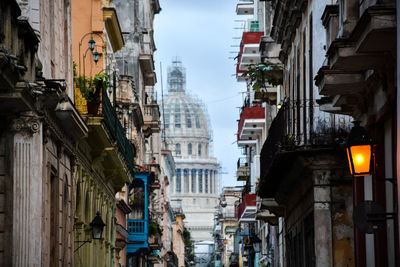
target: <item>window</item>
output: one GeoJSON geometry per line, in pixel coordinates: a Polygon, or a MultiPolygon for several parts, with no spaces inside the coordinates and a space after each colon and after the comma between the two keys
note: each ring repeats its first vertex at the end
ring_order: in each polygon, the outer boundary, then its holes
{"type": "Polygon", "coordinates": [[[189,169],[184,169],[184,193],[189,193],[189,169]]]}
{"type": "Polygon", "coordinates": [[[208,193],[208,170],[205,170],[205,193],[208,193]]]}
{"type": "Polygon", "coordinates": [[[188,154],[191,155],[192,153],[192,145],[190,142],[188,145],[188,154]]]}
{"type": "Polygon", "coordinates": [[[164,119],[165,129],[168,129],[169,128],[170,118],[169,114],[168,112],[164,119]]]}
{"type": "Polygon", "coordinates": [[[201,144],[198,144],[198,154],[200,157],[202,153],[201,152],[201,147],[202,149],[201,144]]]}
{"type": "Polygon", "coordinates": [[[192,123],[190,113],[188,108],[185,108],[185,113],[186,123],[186,127],[188,128],[192,128],[192,123]]]}
{"type": "Polygon", "coordinates": [[[198,116],[196,113],[195,118],[196,128],[200,128],[200,121],[198,116]]]}
{"type": "Polygon", "coordinates": [[[176,155],[181,155],[181,146],[178,142],[176,145],[175,151],[176,149],[176,155]]]}
{"type": "Polygon", "coordinates": [[[174,120],[175,126],[175,128],[181,128],[181,124],[180,109],[179,103],[176,103],[174,113],[175,113],[174,116],[175,122],[174,120]]]}
{"type": "Polygon", "coordinates": [[[213,177],[212,176],[213,172],[214,171],[210,170],[209,181],[210,179],[210,193],[213,193],[213,177]]]}
{"type": "Polygon", "coordinates": [[[202,176],[202,172],[201,168],[198,172],[198,192],[201,193],[203,192],[203,181],[202,176]]]}
{"type": "Polygon", "coordinates": [[[181,119],[180,114],[175,114],[175,128],[181,128],[181,119]]]}
{"type": "Polygon", "coordinates": [[[192,169],[191,173],[192,179],[192,185],[191,192],[194,193],[196,192],[196,169],[192,169]]]}
{"type": "Polygon", "coordinates": [[[181,169],[177,169],[176,172],[176,192],[179,193],[181,192],[181,169]]]}
{"type": "Polygon", "coordinates": [[[310,213],[304,220],[299,222],[296,226],[292,227],[288,232],[286,236],[286,245],[288,253],[288,257],[287,258],[288,262],[287,267],[302,266],[306,267],[311,266],[315,266],[314,240],[314,228],[313,213],[310,213]]]}

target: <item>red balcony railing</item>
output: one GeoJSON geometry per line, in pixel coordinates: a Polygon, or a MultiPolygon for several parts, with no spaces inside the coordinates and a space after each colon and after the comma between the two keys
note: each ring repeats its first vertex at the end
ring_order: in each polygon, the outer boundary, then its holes
{"type": "Polygon", "coordinates": [[[264,119],[265,117],[265,108],[257,105],[253,107],[244,107],[240,115],[240,119],[238,127],[238,132],[237,136],[239,142],[240,139],[240,134],[242,130],[245,120],[252,119],[264,119]]]}
{"type": "Polygon", "coordinates": [[[246,194],[239,205],[237,206],[236,207],[236,215],[237,219],[241,219],[244,212],[244,217],[248,217],[248,214],[246,214],[247,212],[252,213],[253,213],[253,211],[249,212],[249,210],[254,210],[256,207],[256,195],[253,193],[249,193],[251,194],[246,194]]]}
{"type": "Polygon", "coordinates": [[[246,70],[242,70],[239,68],[241,61],[241,60],[244,48],[244,45],[249,44],[259,44],[260,42],[261,36],[265,35],[264,34],[264,32],[255,31],[252,31],[248,32],[243,32],[242,38],[240,46],[240,50],[238,56],[238,60],[236,68],[236,74],[238,75],[244,72],[246,70]]]}

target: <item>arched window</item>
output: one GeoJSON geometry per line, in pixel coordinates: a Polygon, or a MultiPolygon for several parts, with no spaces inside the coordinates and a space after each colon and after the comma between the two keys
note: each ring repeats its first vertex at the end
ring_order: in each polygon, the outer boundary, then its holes
{"type": "Polygon", "coordinates": [[[192,145],[190,142],[188,145],[188,154],[191,155],[192,155],[192,145]]]}
{"type": "Polygon", "coordinates": [[[201,144],[198,144],[198,154],[200,157],[202,153],[201,149],[202,151],[202,147],[201,144]]]}
{"type": "Polygon", "coordinates": [[[176,149],[175,147],[176,151],[176,155],[181,155],[181,146],[178,142],[176,145],[176,149]]]}

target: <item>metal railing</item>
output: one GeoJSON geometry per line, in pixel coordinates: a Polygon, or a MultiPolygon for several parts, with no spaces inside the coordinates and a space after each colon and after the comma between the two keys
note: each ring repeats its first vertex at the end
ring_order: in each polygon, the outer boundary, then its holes
{"type": "Polygon", "coordinates": [[[278,112],[269,129],[267,138],[260,153],[261,173],[261,177],[265,177],[271,166],[276,154],[280,151],[288,151],[295,150],[300,148],[305,149],[317,146],[327,146],[336,145],[343,142],[346,138],[351,127],[352,118],[349,116],[333,114],[321,111],[318,104],[312,101],[306,100],[301,101],[285,101],[278,112]]]}
{"type": "Polygon", "coordinates": [[[146,225],[147,227],[147,221],[144,220],[128,219],[128,231],[130,234],[135,233],[143,233],[147,232],[146,225]]]}
{"type": "Polygon", "coordinates": [[[103,87],[102,92],[102,111],[104,118],[105,123],[110,130],[112,136],[117,142],[118,146],[124,157],[128,165],[130,171],[133,176],[134,172],[134,156],[131,143],[126,137],[126,133],[119,120],[117,114],[108,97],[105,89],[103,87]]]}
{"type": "Polygon", "coordinates": [[[320,110],[320,105],[311,100],[304,100],[286,101],[281,109],[284,117],[284,137],[281,141],[281,147],[289,149],[294,146],[321,145],[331,145],[345,139],[351,127],[351,121],[353,120],[350,116],[334,114],[326,112],[320,110]]]}

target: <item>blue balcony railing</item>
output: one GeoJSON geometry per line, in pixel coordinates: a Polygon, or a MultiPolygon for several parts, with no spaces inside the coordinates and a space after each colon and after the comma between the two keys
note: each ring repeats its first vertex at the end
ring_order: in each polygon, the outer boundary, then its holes
{"type": "Polygon", "coordinates": [[[148,183],[151,182],[151,173],[135,173],[135,179],[129,187],[129,193],[132,188],[143,188],[144,196],[144,200],[143,209],[144,219],[127,219],[127,229],[129,233],[128,239],[127,250],[127,254],[131,255],[141,251],[147,251],[149,247],[148,242],[148,183]]]}
{"type": "Polygon", "coordinates": [[[102,94],[102,111],[104,118],[105,123],[110,130],[111,134],[118,144],[120,150],[124,156],[130,171],[133,176],[134,174],[134,156],[131,143],[126,137],[126,133],[119,120],[117,114],[108,97],[105,89],[103,87],[102,94]]]}

